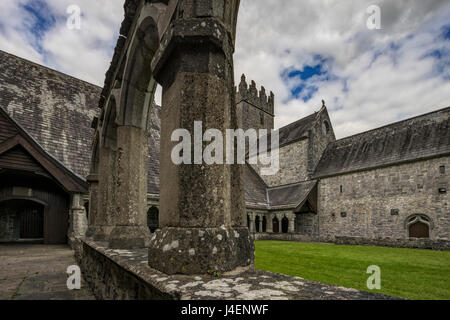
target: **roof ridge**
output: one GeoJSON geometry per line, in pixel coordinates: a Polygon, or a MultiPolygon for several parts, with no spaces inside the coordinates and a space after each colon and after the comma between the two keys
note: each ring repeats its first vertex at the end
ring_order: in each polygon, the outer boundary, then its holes
{"type": "Polygon", "coordinates": [[[22,61],[35,66],[61,75],[89,85],[102,89],[102,87],[87,81],[68,74],[36,62],[27,59],[11,53],[5,51],[0,49],[0,53],[2,53],[8,56],[22,61]]]}
{"type": "Polygon", "coordinates": [[[395,126],[405,122],[417,119],[424,117],[444,111],[448,109],[450,110],[450,106],[446,107],[423,114],[418,115],[413,117],[401,120],[385,125],[365,131],[348,136],[334,141],[329,143],[329,145],[338,143],[339,142],[351,139],[368,133],[377,131],[383,129],[395,126]]]}
{"type": "Polygon", "coordinates": [[[285,129],[291,126],[294,126],[300,122],[304,120],[313,116],[315,117],[318,113],[317,111],[309,115],[299,119],[284,126],[278,129],[278,131],[282,131],[280,130],[285,129]]]}
{"type": "Polygon", "coordinates": [[[276,186],[274,187],[268,187],[267,190],[276,190],[285,188],[299,185],[307,183],[315,182],[318,180],[316,179],[310,179],[312,180],[308,180],[291,183],[283,185],[276,186]]]}
{"type": "Polygon", "coordinates": [[[71,169],[65,164],[54,156],[53,154],[48,151],[30,134],[25,130],[26,129],[10,115],[8,113],[1,105],[0,108],[0,113],[4,114],[9,121],[18,129],[19,135],[23,134],[27,138],[41,150],[45,155],[49,157],[51,161],[54,161],[57,166],[59,166],[77,179],[81,180],[84,183],[86,183],[86,179],[71,169]]]}

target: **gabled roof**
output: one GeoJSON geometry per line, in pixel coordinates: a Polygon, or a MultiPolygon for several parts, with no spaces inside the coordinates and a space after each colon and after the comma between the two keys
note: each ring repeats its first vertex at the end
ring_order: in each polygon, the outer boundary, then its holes
{"type": "Polygon", "coordinates": [[[316,210],[316,200],[314,196],[310,197],[312,193],[317,185],[317,180],[313,180],[311,181],[306,181],[284,186],[272,188],[268,189],[269,206],[271,210],[278,209],[294,209],[299,210],[307,200],[316,210]]]}
{"type": "Polygon", "coordinates": [[[367,170],[401,163],[442,156],[450,154],[450,107],[402,121],[332,142],[327,147],[316,169],[314,177],[320,178],[358,171],[367,170]]]}
{"type": "MultiPolygon", "coordinates": [[[[50,154],[34,139],[13,119],[9,115],[1,106],[0,109],[0,123],[2,124],[0,132],[0,156],[13,152],[23,158],[31,157],[29,163],[20,163],[17,169],[34,172],[36,171],[46,173],[58,183],[66,192],[73,193],[86,193],[88,190],[88,186],[84,179],[73,172],[50,154]],[[43,169],[39,170],[39,165],[43,169]]],[[[10,167],[7,169],[14,169],[14,167],[10,167]]]]}
{"type": "Polygon", "coordinates": [[[94,85],[59,72],[15,56],[0,50],[0,105],[8,114],[12,118],[49,153],[61,162],[68,168],[79,175],[85,177],[89,172],[92,142],[95,130],[90,127],[93,119],[100,111],[97,106],[101,88],[94,85]]]}
{"type": "Polygon", "coordinates": [[[282,186],[269,188],[255,171],[249,164],[246,164],[243,177],[244,183],[246,206],[250,208],[264,210],[280,210],[293,209],[298,210],[307,202],[316,210],[316,198],[315,191],[317,184],[317,180],[300,182],[293,184],[282,186]]]}

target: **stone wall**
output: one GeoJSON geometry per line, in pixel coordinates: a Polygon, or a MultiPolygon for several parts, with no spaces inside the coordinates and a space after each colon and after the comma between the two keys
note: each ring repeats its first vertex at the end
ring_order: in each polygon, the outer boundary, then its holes
{"type": "Polygon", "coordinates": [[[346,245],[359,245],[382,246],[390,247],[407,248],[430,249],[435,250],[450,251],[450,241],[446,240],[442,240],[420,239],[416,238],[404,239],[384,238],[374,239],[370,239],[358,237],[336,237],[334,242],[337,244],[346,245]]]}
{"type": "Polygon", "coordinates": [[[308,174],[311,176],[314,172],[318,163],[321,158],[324,151],[329,143],[336,140],[332,125],[326,108],[323,108],[318,114],[317,119],[312,127],[310,131],[308,149],[308,174]]]}
{"type": "Polygon", "coordinates": [[[20,223],[19,216],[14,212],[1,212],[1,206],[0,209],[0,242],[4,242],[13,241],[19,240],[20,236],[20,223]]]}
{"type": "Polygon", "coordinates": [[[321,237],[332,239],[336,236],[361,237],[370,239],[387,238],[408,239],[407,224],[411,216],[415,214],[425,215],[430,221],[430,239],[450,239],[450,212],[448,188],[448,174],[442,174],[439,167],[444,166],[448,172],[450,166],[450,157],[443,157],[434,159],[404,164],[321,179],[319,183],[318,206],[321,237]],[[446,193],[439,193],[440,188],[447,189],[446,193]]]}
{"type": "Polygon", "coordinates": [[[205,274],[188,276],[184,275],[166,275],[149,267],[148,262],[147,249],[121,250],[107,249],[107,243],[91,242],[82,240],[77,248],[76,258],[84,277],[97,299],[110,300],[210,300],[350,300],[394,299],[387,296],[375,293],[360,291],[354,289],[335,286],[295,277],[247,268],[240,269],[228,274],[212,275],[205,274]]]}
{"type": "Polygon", "coordinates": [[[251,165],[269,187],[273,187],[308,180],[308,140],[304,139],[285,146],[284,146],[279,149],[279,160],[280,168],[277,174],[266,176],[261,176],[260,172],[261,165],[251,165]]]}
{"type": "Polygon", "coordinates": [[[293,233],[254,233],[252,236],[255,241],[264,241],[268,240],[275,241],[287,241],[306,242],[310,242],[315,240],[315,238],[305,235],[293,233]]]}
{"type": "Polygon", "coordinates": [[[76,252],[75,256],[80,267],[84,278],[89,285],[96,298],[102,300],[153,300],[160,299],[169,300],[177,298],[174,295],[160,291],[157,287],[151,285],[137,275],[117,263],[104,254],[93,247],[83,242],[79,242],[79,244],[75,246],[76,252]]]}
{"type": "Polygon", "coordinates": [[[269,130],[274,128],[274,96],[271,91],[268,97],[264,87],[261,87],[261,90],[257,90],[255,81],[251,81],[248,87],[244,74],[238,87],[240,89],[236,93],[236,104],[238,123],[238,127],[245,130],[252,129],[265,129],[269,130]]]}
{"type": "Polygon", "coordinates": [[[257,130],[261,129],[265,129],[269,130],[274,128],[274,115],[253,105],[249,103],[242,99],[236,106],[237,110],[239,127],[245,130],[251,129],[255,129],[257,130]]]}
{"type": "Polygon", "coordinates": [[[295,231],[300,234],[303,235],[314,236],[318,236],[319,234],[318,216],[314,213],[302,213],[300,214],[296,214],[295,225],[295,231]]]}

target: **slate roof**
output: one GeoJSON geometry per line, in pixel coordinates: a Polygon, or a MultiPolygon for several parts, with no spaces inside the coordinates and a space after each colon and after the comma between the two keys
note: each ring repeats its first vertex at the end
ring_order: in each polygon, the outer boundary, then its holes
{"type": "Polygon", "coordinates": [[[283,209],[292,209],[297,208],[300,204],[304,202],[313,189],[317,185],[317,180],[301,182],[284,186],[269,188],[253,169],[250,165],[247,164],[244,169],[244,184],[246,204],[249,207],[256,209],[266,210],[283,209]]]}
{"type": "MultiPolygon", "coordinates": [[[[308,138],[309,133],[307,132],[313,127],[319,113],[323,111],[323,108],[321,110],[285,126],[279,129],[278,128],[279,136],[279,148],[290,144],[298,141],[304,139],[308,138]]],[[[252,157],[259,153],[259,148],[258,150],[259,143],[251,148],[247,153],[247,157],[252,157]]],[[[267,148],[269,152],[271,149],[271,133],[264,139],[267,139],[267,148]]]]}
{"type": "Polygon", "coordinates": [[[91,127],[92,120],[99,112],[97,106],[101,91],[99,87],[23,59],[0,50],[0,106],[41,146],[50,154],[72,171],[85,178],[88,173],[91,154],[91,144],[95,131],[91,127]]]}
{"type": "Polygon", "coordinates": [[[450,154],[450,107],[402,121],[332,142],[328,145],[316,169],[314,177],[318,178],[374,168],[450,154]]]}
{"type": "MultiPolygon", "coordinates": [[[[88,174],[90,166],[91,146],[95,130],[91,128],[92,119],[99,114],[98,104],[101,88],[94,85],[31,62],[2,51],[0,51],[0,106],[49,154],[73,172],[84,179],[88,174]]],[[[150,131],[149,140],[149,153],[148,194],[159,194],[159,159],[160,137],[160,107],[155,105],[152,109],[148,127],[150,131]]]]}
{"type": "Polygon", "coordinates": [[[0,137],[0,158],[3,158],[3,163],[2,167],[34,172],[52,179],[63,187],[62,188],[68,192],[79,193],[88,193],[88,185],[83,177],[81,177],[69,169],[62,163],[55,158],[49,153],[32,137],[0,106],[0,132],[4,133],[0,137]],[[11,166],[12,162],[15,165],[11,166]]]}
{"type": "Polygon", "coordinates": [[[302,203],[313,189],[317,183],[317,180],[313,180],[311,181],[307,181],[285,186],[280,187],[272,188],[268,190],[269,203],[271,208],[272,209],[280,207],[296,207],[302,203]]]}
{"type": "Polygon", "coordinates": [[[279,133],[280,141],[279,143],[281,147],[286,145],[297,141],[303,138],[308,138],[308,132],[313,126],[317,116],[317,112],[314,113],[301,119],[283,127],[279,129],[279,133]]]}
{"type": "Polygon", "coordinates": [[[252,207],[266,209],[268,204],[266,191],[267,187],[264,182],[253,169],[250,165],[246,165],[243,171],[244,171],[243,177],[245,194],[245,198],[247,205],[252,207]]]}

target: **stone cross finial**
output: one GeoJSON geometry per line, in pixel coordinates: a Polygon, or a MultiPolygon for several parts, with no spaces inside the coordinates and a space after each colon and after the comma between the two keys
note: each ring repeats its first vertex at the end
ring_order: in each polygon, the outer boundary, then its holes
{"type": "Polygon", "coordinates": [[[325,100],[322,100],[322,107],[326,107],[325,102],[325,100]]]}

